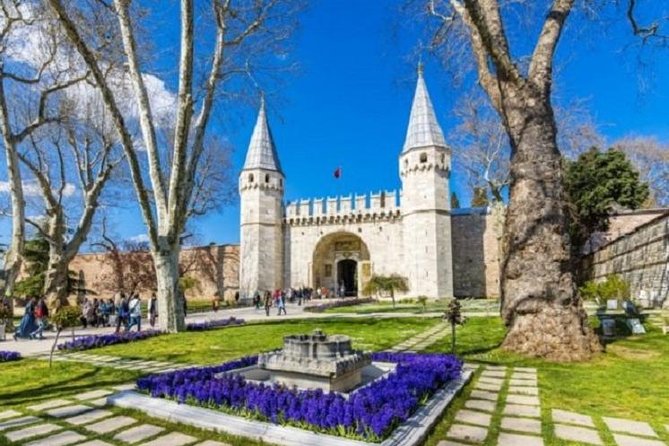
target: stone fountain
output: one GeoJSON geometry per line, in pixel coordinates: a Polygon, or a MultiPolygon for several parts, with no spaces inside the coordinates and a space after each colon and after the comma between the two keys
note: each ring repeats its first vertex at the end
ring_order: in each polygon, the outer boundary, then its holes
{"type": "Polygon", "coordinates": [[[292,387],[318,389],[325,391],[345,392],[360,385],[363,380],[363,369],[371,364],[371,358],[369,354],[352,348],[350,337],[343,335],[333,335],[329,336],[318,329],[307,335],[296,335],[284,337],[284,349],[260,354],[258,358],[258,369],[266,371],[268,375],[268,381],[292,387]]]}

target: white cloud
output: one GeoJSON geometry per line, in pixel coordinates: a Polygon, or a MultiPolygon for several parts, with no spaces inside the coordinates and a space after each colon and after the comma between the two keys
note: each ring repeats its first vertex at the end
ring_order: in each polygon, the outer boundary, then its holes
{"type": "MultiPolygon", "coordinates": [[[[41,190],[37,182],[38,181],[23,181],[23,190],[24,196],[29,197],[35,197],[41,195],[41,190]]],[[[63,196],[67,198],[73,196],[76,192],[76,188],[74,184],[67,182],[63,190],[63,196]]],[[[8,181],[0,181],[0,193],[10,193],[10,186],[8,181]]],[[[56,189],[53,191],[57,193],[56,189]]]]}
{"type": "Polygon", "coordinates": [[[129,237],[128,240],[135,243],[148,243],[149,241],[148,235],[144,233],[129,237]]]}

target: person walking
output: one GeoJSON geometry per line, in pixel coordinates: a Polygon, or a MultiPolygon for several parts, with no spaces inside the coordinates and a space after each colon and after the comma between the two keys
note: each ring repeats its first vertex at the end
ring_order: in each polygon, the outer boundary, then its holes
{"type": "Polygon", "coordinates": [[[115,333],[119,334],[121,325],[125,327],[127,323],[128,314],[129,312],[128,301],[124,293],[121,293],[119,303],[116,310],[116,328],[115,333]]]}
{"type": "Polygon", "coordinates": [[[137,332],[141,331],[141,301],[138,293],[135,293],[131,299],[128,304],[129,312],[129,322],[127,326],[126,331],[131,331],[132,327],[136,325],[137,327],[137,332]]]}
{"type": "Polygon", "coordinates": [[[278,304],[278,313],[279,317],[282,313],[287,316],[286,309],[286,299],[285,295],[286,294],[280,293],[277,300],[278,304]]]}
{"type": "Polygon", "coordinates": [[[34,314],[36,319],[37,327],[30,335],[30,339],[44,339],[43,332],[46,327],[47,319],[49,314],[47,305],[43,297],[39,299],[36,305],[34,314]]]}
{"type": "Polygon", "coordinates": [[[261,299],[259,291],[255,291],[253,299],[253,302],[255,306],[255,309],[258,310],[260,309],[261,299]]]}
{"type": "Polygon", "coordinates": [[[270,314],[270,309],[272,305],[272,296],[270,292],[271,291],[266,291],[265,294],[264,300],[264,304],[266,315],[267,316],[271,315],[270,314]]]}
{"type": "Polygon", "coordinates": [[[24,314],[19,325],[14,334],[14,340],[16,341],[20,338],[24,338],[26,339],[31,338],[31,334],[36,330],[37,326],[35,320],[35,316],[36,300],[33,296],[26,304],[24,314]]]}
{"type": "Polygon", "coordinates": [[[156,294],[157,293],[153,292],[149,302],[149,307],[148,311],[149,315],[149,321],[150,325],[152,328],[155,326],[155,322],[158,315],[157,299],[156,294]]]}

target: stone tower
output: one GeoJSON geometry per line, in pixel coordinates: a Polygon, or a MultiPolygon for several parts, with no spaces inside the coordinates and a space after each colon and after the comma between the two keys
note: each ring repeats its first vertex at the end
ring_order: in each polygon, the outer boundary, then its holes
{"type": "Polygon", "coordinates": [[[239,188],[241,205],[240,270],[240,294],[244,297],[251,296],[257,291],[273,290],[282,287],[283,267],[282,223],[283,211],[284,177],[267,120],[264,98],[262,99],[257,121],[253,131],[244,165],[239,178],[239,188]]]}
{"type": "Polygon", "coordinates": [[[422,66],[419,66],[417,84],[413,101],[405,143],[399,159],[399,169],[403,188],[402,203],[402,213],[404,256],[404,271],[401,273],[409,279],[410,294],[415,296],[424,295],[432,298],[453,296],[453,288],[449,183],[451,154],[445,142],[443,132],[437,121],[424,79],[422,66]]]}

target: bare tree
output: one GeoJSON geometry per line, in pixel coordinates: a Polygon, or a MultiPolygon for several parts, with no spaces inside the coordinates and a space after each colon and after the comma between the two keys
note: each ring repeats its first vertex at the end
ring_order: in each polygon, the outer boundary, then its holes
{"type": "MultiPolygon", "coordinates": [[[[567,222],[554,108],[551,102],[555,53],[569,16],[578,4],[588,7],[591,3],[572,0],[552,0],[544,10],[544,2],[502,2],[498,0],[423,0],[423,4],[436,24],[433,43],[436,48],[456,48],[473,59],[480,87],[484,90],[492,106],[499,115],[508,136],[511,149],[509,204],[507,209],[503,245],[505,256],[502,266],[502,316],[508,330],[503,346],[510,351],[557,360],[579,360],[589,358],[601,348],[589,325],[575,286],[570,255],[570,241],[567,234],[567,222]],[[538,7],[543,9],[544,19],[534,21],[534,28],[524,29],[523,46],[528,43],[527,34],[536,30],[537,37],[529,56],[519,56],[519,48],[511,49],[508,32],[514,29],[514,19],[531,21],[538,7]],[[501,11],[507,6],[514,11],[501,11]]],[[[659,36],[658,27],[646,28],[633,21],[635,32],[649,39],[659,36]]],[[[631,1],[628,16],[634,18],[635,1],[631,1]]]]}
{"type": "Polygon", "coordinates": [[[67,2],[60,0],[47,0],[69,39],[90,71],[107,109],[127,158],[134,187],[147,229],[150,248],[156,271],[161,329],[173,332],[185,330],[183,308],[178,287],[178,264],[181,236],[189,217],[197,173],[200,168],[207,129],[216,97],[221,93],[223,81],[237,71],[250,72],[253,56],[266,55],[281,49],[294,27],[294,15],[299,9],[298,2],[285,0],[251,0],[236,2],[229,0],[211,0],[211,22],[206,24],[204,15],[197,20],[199,32],[195,32],[194,1],[180,0],[180,34],[177,91],[174,122],[168,127],[173,128],[173,136],[169,142],[158,139],[157,125],[148,92],[146,78],[141,67],[140,40],[137,31],[141,16],[132,12],[129,0],[115,0],[111,3],[67,2]],[[137,152],[128,126],[121,111],[121,99],[104,74],[105,64],[84,36],[86,24],[81,11],[94,7],[117,18],[117,27],[113,35],[121,39],[126,70],[121,76],[126,76],[132,89],[132,103],[137,109],[142,138],[141,142],[148,161],[148,183],[142,174],[137,152]],[[206,30],[206,25],[214,25],[214,47],[209,56],[209,67],[202,84],[196,86],[195,55],[195,35],[211,39],[206,30]],[[163,165],[163,159],[169,159],[169,167],[163,165]]]}
{"type": "Polygon", "coordinates": [[[86,74],[74,73],[69,66],[58,57],[61,51],[58,33],[45,26],[42,11],[33,5],[29,6],[18,0],[1,0],[0,5],[0,131],[6,159],[11,207],[12,230],[10,244],[5,256],[6,295],[11,296],[21,267],[25,238],[25,198],[22,174],[19,163],[19,148],[41,128],[62,121],[63,113],[54,102],[62,93],[85,78],[86,74]],[[32,55],[15,47],[24,43],[28,35],[39,36],[38,45],[32,55]]]}
{"type": "Polygon", "coordinates": [[[69,265],[87,238],[92,226],[94,217],[100,203],[100,198],[113,170],[123,159],[113,137],[98,129],[93,123],[66,124],[60,133],[52,130],[49,135],[42,138],[33,137],[25,150],[19,153],[20,159],[37,181],[44,206],[45,222],[38,222],[26,217],[27,222],[36,228],[49,243],[49,262],[45,277],[44,294],[52,308],[66,303],[68,295],[68,279],[69,265]],[[80,198],[80,204],[71,206],[72,199],[80,198]],[[70,222],[77,222],[73,226],[70,222]]]}
{"type": "Polygon", "coordinates": [[[656,206],[664,207],[669,206],[669,145],[660,143],[656,138],[640,136],[630,136],[614,142],[613,146],[623,151],[639,171],[642,179],[649,184],[651,191],[651,198],[656,206]]]}

